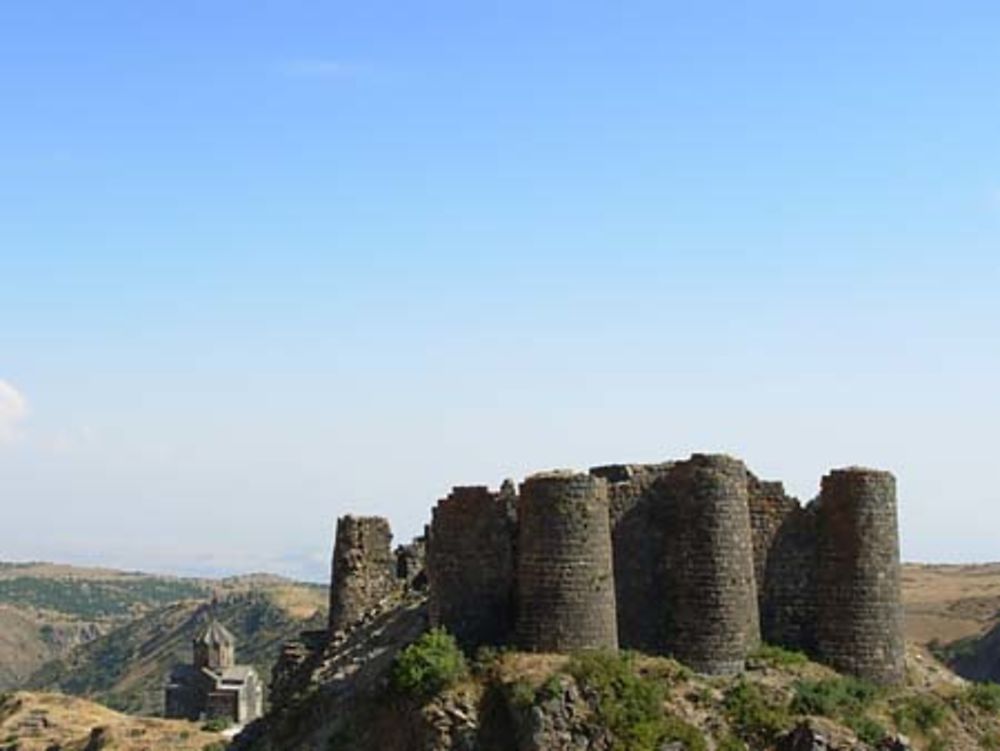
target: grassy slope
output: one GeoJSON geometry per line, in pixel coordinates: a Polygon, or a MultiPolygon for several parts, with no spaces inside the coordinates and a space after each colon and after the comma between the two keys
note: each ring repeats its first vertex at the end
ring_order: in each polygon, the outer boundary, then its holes
{"type": "Polygon", "coordinates": [[[220,735],[203,731],[196,725],[184,722],[128,717],[96,704],[78,698],[54,695],[19,692],[0,697],[0,749],[15,748],[19,751],[44,751],[56,744],[66,751],[81,751],[85,746],[92,729],[96,727],[108,728],[112,741],[107,751],[145,751],[149,749],[169,749],[173,751],[200,751],[222,740],[220,735]]]}
{"type": "MultiPolygon", "coordinates": [[[[32,689],[55,690],[94,698],[118,709],[136,713],[155,714],[162,712],[164,679],[173,664],[191,661],[191,641],[204,622],[208,612],[205,602],[184,601],[159,608],[75,650],[65,657],[46,664],[32,676],[27,685],[32,689]]],[[[237,661],[255,665],[266,680],[283,642],[295,636],[301,630],[314,626],[323,620],[322,612],[313,615],[312,622],[296,617],[280,605],[280,598],[286,596],[282,591],[277,601],[267,590],[230,595],[216,606],[216,616],[237,636],[237,661]]]]}
{"type": "MultiPolygon", "coordinates": [[[[145,691],[154,679],[145,672],[158,669],[144,653],[133,670],[124,670],[119,660],[135,658],[133,647],[139,640],[150,653],[160,653],[158,638],[169,642],[171,630],[179,628],[192,613],[214,596],[226,599],[263,591],[278,610],[275,614],[245,606],[247,617],[262,619],[260,634],[252,624],[246,625],[247,644],[242,645],[251,662],[269,661],[275,645],[260,646],[269,634],[286,633],[295,628],[290,622],[306,620],[326,605],[326,588],[293,582],[276,576],[257,574],[218,580],[182,578],[48,563],[0,563],[0,690],[28,686],[82,686],[106,697],[122,694],[131,699],[119,701],[128,706],[150,706],[149,700],[134,701],[135,693],[145,691]],[[124,628],[122,645],[110,639],[98,643],[93,650],[80,649],[82,644],[124,628]],[[74,682],[65,675],[72,665],[81,673],[74,682]],[[41,677],[31,678],[46,665],[41,677]],[[278,623],[286,615],[289,623],[278,623]]],[[[189,646],[173,650],[188,660],[189,646]]]]}

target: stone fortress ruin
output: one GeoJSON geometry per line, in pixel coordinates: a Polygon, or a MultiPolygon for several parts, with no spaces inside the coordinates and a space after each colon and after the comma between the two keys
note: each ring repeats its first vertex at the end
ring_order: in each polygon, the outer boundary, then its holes
{"type": "Polygon", "coordinates": [[[896,683],[905,677],[895,479],[887,472],[855,467],[833,470],[822,479],[819,496],[805,506],[786,494],[781,483],[760,481],[737,458],[697,453],[687,460],[659,464],[599,466],[586,473],[559,471],[531,475],[516,488],[509,480],[496,492],[484,487],[457,487],[435,506],[425,537],[392,553],[388,521],[377,517],[343,517],[338,521],[334,552],[329,639],[337,639],[392,595],[405,589],[426,590],[430,625],[446,628],[465,648],[508,645],[527,651],[548,652],[626,648],[673,657],[704,674],[731,674],[742,670],[749,655],[762,641],[804,652],[842,672],[882,684],[896,683]]]}

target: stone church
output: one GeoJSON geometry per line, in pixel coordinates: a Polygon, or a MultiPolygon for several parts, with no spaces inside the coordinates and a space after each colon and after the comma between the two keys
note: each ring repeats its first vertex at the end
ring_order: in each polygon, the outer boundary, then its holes
{"type": "Polygon", "coordinates": [[[193,664],[175,665],[169,676],[165,698],[165,713],[167,717],[193,720],[212,719],[225,720],[237,725],[244,725],[263,715],[263,684],[254,666],[235,664],[235,651],[236,641],[232,633],[213,617],[193,641],[193,664]]]}

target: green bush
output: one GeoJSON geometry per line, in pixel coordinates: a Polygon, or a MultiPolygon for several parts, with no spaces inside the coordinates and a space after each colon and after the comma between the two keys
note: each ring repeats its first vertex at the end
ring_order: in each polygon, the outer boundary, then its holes
{"type": "Polygon", "coordinates": [[[767,644],[763,644],[750,655],[750,659],[764,663],[773,667],[791,667],[805,664],[809,661],[804,652],[789,650],[779,646],[767,644]]]}
{"type": "Polygon", "coordinates": [[[531,684],[523,680],[516,680],[508,685],[509,699],[512,706],[521,709],[525,709],[533,705],[537,694],[531,684]]]}
{"type": "Polygon", "coordinates": [[[223,718],[209,718],[202,726],[202,730],[209,732],[220,732],[229,728],[232,724],[230,721],[223,718]]]}
{"type": "Polygon", "coordinates": [[[431,629],[397,655],[391,671],[391,681],[394,688],[400,693],[416,698],[425,699],[435,695],[452,686],[467,674],[467,667],[464,655],[453,637],[442,629],[431,629]]]}
{"type": "Polygon", "coordinates": [[[897,726],[901,731],[911,733],[917,730],[925,735],[943,724],[948,714],[948,708],[939,698],[929,695],[913,695],[902,700],[893,708],[892,716],[897,726]]]}
{"type": "Polygon", "coordinates": [[[879,695],[879,689],[872,684],[852,677],[839,677],[820,680],[806,680],[795,682],[795,697],[792,703],[792,711],[798,714],[822,715],[833,718],[855,716],[861,715],[879,695]]]}
{"type": "Polygon", "coordinates": [[[615,735],[615,751],[645,751],[657,748],[664,732],[663,693],[657,684],[639,678],[635,673],[632,658],[624,654],[594,652],[573,656],[566,671],[575,678],[583,690],[597,696],[596,718],[615,735]]]}
{"type": "Polygon", "coordinates": [[[596,719],[611,732],[614,738],[612,747],[614,751],[655,751],[666,741],[680,741],[690,751],[704,751],[706,747],[704,738],[696,728],[676,717],[663,712],[664,692],[662,685],[636,673],[633,655],[605,652],[591,652],[573,656],[566,669],[585,693],[596,697],[596,719]]]}
{"type": "Polygon", "coordinates": [[[850,717],[846,720],[846,724],[852,729],[860,740],[869,745],[874,746],[878,744],[885,739],[888,733],[885,727],[880,723],[869,716],[863,714],[850,717]]]}
{"type": "Polygon", "coordinates": [[[972,705],[983,711],[994,713],[1000,712],[1000,685],[990,682],[985,683],[974,683],[968,686],[960,697],[961,701],[972,705]]]}
{"type": "Polygon", "coordinates": [[[793,723],[786,705],[774,698],[766,696],[760,687],[741,678],[726,694],[723,707],[730,723],[738,735],[753,748],[765,746],[771,743],[793,723]]]}
{"type": "Polygon", "coordinates": [[[660,739],[660,748],[664,743],[681,742],[688,751],[707,751],[707,746],[704,736],[697,728],[672,714],[668,713],[664,715],[664,732],[660,739]]]}

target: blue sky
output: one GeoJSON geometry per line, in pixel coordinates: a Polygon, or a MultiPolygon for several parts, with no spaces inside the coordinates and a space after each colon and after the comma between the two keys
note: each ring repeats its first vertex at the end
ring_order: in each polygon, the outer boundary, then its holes
{"type": "Polygon", "coordinates": [[[0,495],[5,499],[0,558],[48,558],[189,572],[265,570],[325,577],[333,520],[346,511],[388,514],[401,540],[419,531],[434,500],[456,483],[496,483],[538,469],[679,457],[695,450],[728,451],[807,500],[830,467],[856,463],[891,468],[899,477],[904,556],[921,560],[996,560],[1000,493],[990,478],[1000,431],[1000,8],[994,3],[588,3],[104,1],[15,1],[0,4],[0,495]]]}

